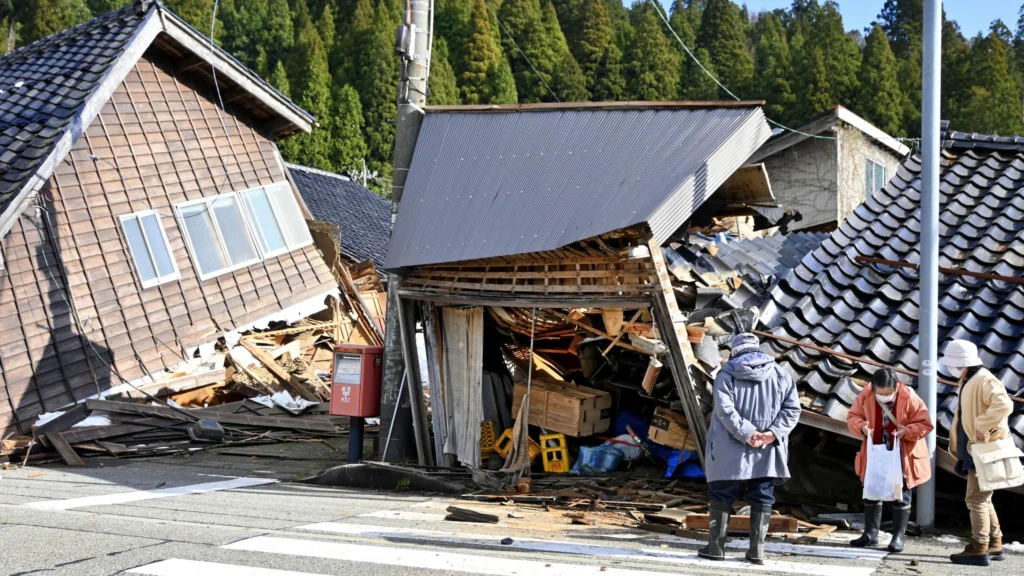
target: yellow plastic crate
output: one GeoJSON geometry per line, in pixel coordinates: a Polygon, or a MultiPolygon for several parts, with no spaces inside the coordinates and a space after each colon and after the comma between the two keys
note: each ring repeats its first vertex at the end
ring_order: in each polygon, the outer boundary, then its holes
{"type": "Polygon", "coordinates": [[[488,420],[481,423],[481,427],[480,446],[482,459],[486,459],[495,452],[495,440],[494,427],[492,422],[488,420]]]}
{"type": "MultiPolygon", "coordinates": [[[[503,459],[507,459],[512,445],[512,428],[505,430],[494,443],[494,449],[503,459]]],[[[541,455],[541,446],[531,438],[529,440],[529,454],[531,462],[541,455]]]]}
{"type": "Polygon", "coordinates": [[[570,468],[570,464],[565,434],[557,433],[556,434],[540,435],[540,442],[544,471],[550,473],[568,473],[570,468]]]}

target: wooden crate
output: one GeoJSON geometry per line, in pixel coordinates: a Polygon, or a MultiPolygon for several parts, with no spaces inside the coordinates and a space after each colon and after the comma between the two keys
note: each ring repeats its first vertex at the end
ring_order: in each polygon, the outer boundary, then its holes
{"type": "Polygon", "coordinates": [[[652,419],[648,437],[651,442],[678,449],[696,451],[697,447],[693,436],[689,431],[686,419],[683,415],[663,407],[657,407],[652,419]]]}
{"type": "MultiPolygon", "coordinates": [[[[575,437],[584,437],[605,432],[610,428],[612,399],[609,393],[594,389],[546,379],[534,378],[531,385],[531,399],[529,407],[529,424],[542,427],[551,432],[556,432],[575,437]]],[[[513,413],[517,415],[527,388],[525,382],[516,382],[515,387],[513,413]]]]}

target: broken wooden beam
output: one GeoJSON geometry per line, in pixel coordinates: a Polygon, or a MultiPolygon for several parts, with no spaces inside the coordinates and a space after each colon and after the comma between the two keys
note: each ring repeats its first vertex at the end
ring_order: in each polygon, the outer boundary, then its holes
{"type": "MultiPolygon", "coordinates": [[[[799,527],[798,520],[795,518],[783,516],[771,516],[769,524],[769,533],[794,533],[798,531],[799,527]]],[[[686,517],[685,522],[686,529],[691,530],[708,530],[710,522],[710,514],[691,514],[686,517]]],[[[732,515],[729,521],[729,531],[749,531],[750,523],[750,516],[744,516],[732,515]]]]}
{"type": "Polygon", "coordinates": [[[247,350],[273,374],[295,393],[307,400],[319,402],[321,399],[313,389],[288,372],[272,358],[270,354],[260,348],[252,342],[243,338],[240,343],[247,350]]]}
{"type": "Polygon", "coordinates": [[[44,446],[49,447],[50,445],[49,440],[46,435],[55,432],[63,432],[68,430],[78,423],[86,419],[90,412],[84,404],[78,404],[59,416],[50,420],[42,425],[36,426],[33,430],[36,436],[44,446]]]}
{"type": "Polygon", "coordinates": [[[448,514],[444,520],[453,521],[497,524],[499,521],[499,516],[492,514],[479,512],[472,510],[455,506],[449,506],[447,509],[448,514]]]}
{"type": "Polygon", "coordinates": [[[51,432],[47,435],[49,442],[58,452],[66,464],[70,466],[84,466],[84,463],[61,432],[51,432]]]}

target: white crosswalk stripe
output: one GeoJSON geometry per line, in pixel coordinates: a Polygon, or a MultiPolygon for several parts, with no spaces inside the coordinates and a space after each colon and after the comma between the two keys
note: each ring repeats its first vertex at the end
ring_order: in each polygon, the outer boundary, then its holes
{"type": "Polygon", "coordinates": [[[871,576],[885,555],[883,551],[842,548],[784,545],[805,553],[816,549],[823,563],[770,559],[762,566],[747,564],[739,553],[721,563],[698,558],[693,550],[643,545],[652,542],[666,542],[665,538],[644,537],[645,542],[618,545],[590,540],[568,541],[516,536],[510,545],[502,544],[503,535],[327,522],[301,526],[294,529],[339,538],[332,540],[270,535],[253,537],[219,547],[224,551],[243,553],[237,564],[171,558],[133,569],[128,573],[155,576],[327,576],[331,570],[320,567],[325,560],[339,565],[371,565],[380,567],[370,572],[391,568],[402,574],[411,569],[500,576],[540,574],[547,576],[687,576],[684,570],[691,569],[700,574],[719,574],[760,576],[768,573],[801,576],[871,576]],[[254,567],[267,559],[266,555],[312,559],[315,569],[329,571],[315,573],[254,567]],[[396,542],[407,543],[410,547],[395,546],[396,542]]]}
{"type": "Polygon", "coordinates": [[[28,503],[23,505],[32,508],[52,510],[65,510],[84,507],[123,504],[145,500],[211,492],[274,483],[278,480],[263,478],[246,478],[242,477],[229,480],[161,489],[142,491],[135,490],[63,500],[45,500],[28,503]]]}
{"type": "Polygon", "coordinates": [[[435,570],[497,576],[520,576],[532,574],[542,574],[549,576],[680,576],[678,572],[656,572],[648,570],[623,569],[597,565],[559,563],[437,551],[429,549],[396,548],[392,546],[375,546],[347,543],[260,536],[223,546],[224,549],[339,560],[349,562],[394,566],[424,570],[435,570]]]}
{"type": "Polygon", "coordinates": [[[318,574],[245,566],[211,562],[176,559],[169,559],[126,571],[130,573],[151,576],[323,576],[318,574]]]}
{"type": "MultiPolygon", "coordinates": [[[[837,576],[870,576],[874,571],[872,567],[823,565],[819,564],[769,560],[762,566],[748,564],[741,558],[729,558],[725,564],[700,558],[692,551],[652,548],[627,548],[575,542],[516,537],[510,545],[501,544],[502,536],[402,528],[396,528],[327,522],[298,527],[299,530],[398,540],[429,545],[487,547],[499,549],[561,554],[584,555],[592,558],[611,559],[679,565],[693,565],[716,569],[726,566],[735,571],[766,572],[816,576],[820,575],[837,576]]],[[[837,552],[845,557],[845,551],[841,549],[837,552]]]]}

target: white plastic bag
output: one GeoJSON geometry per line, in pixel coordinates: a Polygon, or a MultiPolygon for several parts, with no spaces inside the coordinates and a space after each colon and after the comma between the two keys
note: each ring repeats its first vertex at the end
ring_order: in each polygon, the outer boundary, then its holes
{"type": "Polygon", "coordinates": [[[863,500],[882,501],[896,501],[902,499],[903,473],[899,441],[892,451],[888,450],[885,444],[871,444],[869,441],[863,495],[863,500]]]}

